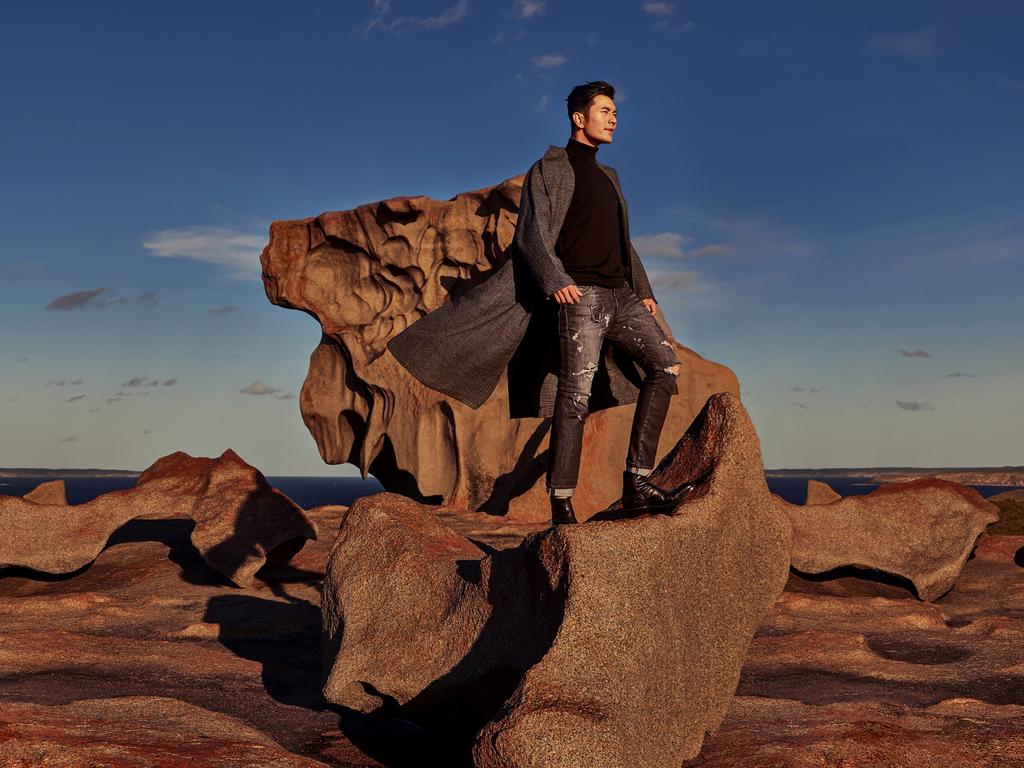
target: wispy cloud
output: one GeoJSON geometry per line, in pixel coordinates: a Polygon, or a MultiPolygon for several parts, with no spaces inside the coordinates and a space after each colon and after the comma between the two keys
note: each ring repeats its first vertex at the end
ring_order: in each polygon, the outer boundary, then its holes
{"type": "Polygon", "coordinates": [[[687,32],[693,29],[693,21],[685,18],[677,18],[675,14],[676,8],[676,3],[653,0],[649,0],[641,4],[642,11],[656,19],[655,25],[660,28],[687,32]]]}
{"type": "Polygon", "coordinates": [[[281,391],[280,388],[270,387],[265,384],[258,379],[239,390],[239,393],[256,396],[272,395],[281,391]]]}
{"type": "Polygon", "coordinates": [[[394,32],[400,35],[403,27],[411,26],[429,30],[442,28],[458,22],[466,16],[469,6],[468,0],[460,0],[438,15],[427,17],[400,16],[390,20],[386,18],[390,12],[390,1],[375,0],[373,6],[375,15],[370,19],[354,28],[364,39],[375,29],[379,29],[385,32],[394,32]]]}
{"type": "Polygon", "coordinates": [[[942,375],[946,378],[958,378],[965,377],[974,378],[975,374],[970,373],[966,372],[954,372],[942,375]]]}
{"type": "Polygon", "coordinates": [[[631,238],[634,246],[641,257],[666,258],[681,258],[685,256],[684,246],[694,239],[689,236],[672,232],[665,232],[660,234],[640,235],[631,238]]]}
{"type": "Polygon", "coordinates": [[[700,278],[696,271],[652,271],[649,275],[652,287],[659,290],[692,292],[701,288],[700,278]]]}
{"type": "Polygon", "coordinates": [[[642,10],[649,15],[662,17],[672,15],[675,9],[675,4],[670,2],[660,2],[648,0],[642,3],[642,10]]]}
{"type": "Polygon", "coordinates": [[[642,257],[675,259],[682,258],[697,258],[728,254],[734,249],[730,243],[713,243],[691,249],[687,247],[695,238],[680,233],[672,232],[665,232],[658,234],[634,236],[632,240],[634,246],[642,257]]]}
{"type": "Polygon", "coordinates": [[[876,49],[901,56],[910,59],[927,59],[936,55],[937,30],[936,26],[927,26],[920,29],[909,32],[886,35],[880,35],[872,38],[871,43],[876,49]]]}
{"type": "Polygon", "coordinates": [[[142,245],[154,255],[163,258],[178,258],[216,264],[226,268],[230,276],[239,279],[257,278],[261,273],[260,254],[267,241],[267,235],[211,226],[186,226],[157,231],[143,240],[142,245]]]}
{"type": "Polygon", "coordinates": [[[510,42],[516,42],[522,39],[524,35],[524,31],[521,29],[513,33],[508,33],[504,30],[499,31],[495,36],[491,38],[491,42],[495,44],[500,44],[510,42]]]}
{"type": "Polygon", "coordinates": [[[224,307],[210,308],[207,313],[213,315],[223,315],[239,311],[239,308],[236,306],[222,306],[224,307]]]}
{"type": "MultiPolygon", "coordinates": [[[[145,376],[136,376],[120,384],[122,388],[156,387],[161,385],[161,380],[145,376]]],[[[177,384],[178,379],[176,377],[163,380],[162,386],[172,386],[177,384]]],[[[130,393],[118,392],[117,395],[127,395],[130,393]]]]}
{"type": "Polygon", "coordinates": [[[599,35],[595,32],[589,32],[586,38],[587,46],[594,47],[598,44],[599,40],[599,35]]]}
{"type": "Polygon", "coordinates": [[[284,400],[288,400],[297,399],[297,395],[291,392],[279,394],[274,397],[277,399],[284,400]]]}
{"type": "Polygon", "coordinates": [[[70,443],[79,441],[78,437],[74,435],[70,435],[60,439],[60,442],[66,442],[70,443]]]}
{"type": "Polygon", "coordinates": [[[567,57],[559,53],[551,53],[536,56],[532,58],[532,63],[535,68],[543,70],[556,68],[562,66],[567,63],[567,57]]]}
{"type": "Polygon", "coordinates": [[[516,14],[519,19],[529,19],[544,12],[545,6],[544,0],[517,0],[516,5],[516,14]]]}
{"type": "Polygon", "coordinates": [[[809,408],[807,405],[799,402],[793,402],[789,403],[794,406],[805,410],[809,408]]]}
{"type": "Polygon", "coordinates": [[[83,399],[87,397],[84,393],[79,395],[74,396],[67,398],[65,402],[74,402],[83,399]]]}
{"type": "Polygon", "coordinates": [[[536,106],[535,107],[535,111],[542,112],[546,110],[550,100],[548,95],[545,94],[540,97],[536,106]]]}
{"type": "Polygon", "coordinates": [[[807,387],[793,386],[791,390],[794,392],[820,393],[818,392],[821,391],[814,387],[807,387]]]}
{"type": "Polygon", "coordinates": [[[45,386],[79,386],[83,384],[84,380],[80,378],[76,379],[64,379],[47,381],[45,386]]]}
{"type": "Polygon", "coordinates": [[[895,403],[898,408],[908,411],[929,411],[934,410],[933,406],[928,402],[916,401],[908,401],[896,400],[895,403]]]}
{"type": "Polygon", "coordinates": [[[102,288],[83,290],[60,295],[52,300],[45,306],[45,310],[67,311],[77,309],[106,309],[114,306],[137,305],[148,309],[157,303],[157,294],[147,291],[136,296],[126,297],[119,297],[113,294],[113,290],[107,286],[102,288]]]}
{"type": "Polygon", "coordinates": [[[913,350],[908,350],[903,348],[899,348],[895,351],[903,357],[914,358],[929,358],[933,356],[923,349],[917,348],[913,350]]]}

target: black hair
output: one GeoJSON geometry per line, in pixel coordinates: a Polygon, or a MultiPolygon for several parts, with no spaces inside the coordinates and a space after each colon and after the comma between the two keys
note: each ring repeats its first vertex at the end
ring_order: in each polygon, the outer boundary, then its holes
{"type": "Polygon", "coordinates": [[[576,112],[586,113],[590,104],[596,96],[601,95],[614,99],[615,90],[612,85],[604,81],[591,81],[573,88],[566,100],[569,119],[572,124],[572,114],[576,112]]]}

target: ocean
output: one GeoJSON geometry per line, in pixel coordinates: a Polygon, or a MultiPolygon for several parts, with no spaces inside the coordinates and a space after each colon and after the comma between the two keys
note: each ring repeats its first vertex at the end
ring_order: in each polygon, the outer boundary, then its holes
{"type": "MultiPolygon", "coordinates": [[[[356,498],[384,491],[383,486],[374,478],[362,479],[358,477],[313,477],[284,476],[267,478],[268,482],[288,496],[300,506],[306,508],[330,504],[350,505],[356,498]]],[[[69,504],[81,504],[110,491],[129,489],[135,485],[136,477],[0,477],[0,494],[20,496],[30,491],[43,481],[64,479],[69,504]]],[[[793,504],[804,504],[808,477],[767,477],[767,483],[770,490],[793,504]]],[[[827,483],[837,492],[844,496],[866,494],[880,486],[867,477],[816,477],[812,478],[827,483]]],[[[984,498],[1008,490],[1014,490],[1018,486],[973,486],[984,498]]]]}

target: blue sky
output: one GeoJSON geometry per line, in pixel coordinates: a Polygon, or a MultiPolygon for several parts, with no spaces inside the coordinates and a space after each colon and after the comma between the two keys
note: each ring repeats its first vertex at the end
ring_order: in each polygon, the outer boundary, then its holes
{"type": "Polygon", "coordinates": [[[222,2],[41,2],[9,5],[0,32],[0,282],[4,289],[0,312],[0,466],[143,468],[173,450],[213,456],[230,446],[268,474],[348,474],[353,468],[325,466],[300,419],[297,395],[320,331],[312,318],[268,304],[257,261],[272,220],[306,217],[399,195],[425,194],[442,199],[522,173],[547,147],[569,139],[564,98],[575,84],[601,78],[616,86],[620,129],[598,158],[617,169],[630,205],[632,233],[677,339],[737,372],[769,467],[1023,464],[1024,325],[1019,307],[1024,275],[1024,6],[1015,2],[619,2],[519,1],[222,2]]]}

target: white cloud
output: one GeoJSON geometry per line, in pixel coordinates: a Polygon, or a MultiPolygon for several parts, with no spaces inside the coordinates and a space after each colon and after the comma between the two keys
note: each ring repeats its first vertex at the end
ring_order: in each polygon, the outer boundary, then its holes
{"type": "Polygon", "coordinates": [[[258,379],[239,390],[239,393],[256,396],[271,395],[280,392],[280,388],[269,387],[260,380],[258,379]]]}
{"type": "Polygon", "coordinates": [[[540,112],[545,111],[548,105],[550,100],[548,95],[545,94],[540,97],[536,106],[535,107],[535,111],[540,112]]]}
{"type": "Polygon", "coordinates": [[[649,1],[642,3],[642,9],[648,14],[656,16],[666,16],[671,15],[674,11],[675,7],[674,3],[666,2],[649,1]]]}
{"type": "Polygon", "coordinates": [[[214,226],[187,226],[158,231],[143,241],[142,245],[154,255],[163,258],[180,258],[212,263],[227,267],[231,276],[240,279],[259,277],[261,270],[259,256],[267,241],[267,236],[254,234],[214,226]]]}
{"type": "Polygon", "coordinates": [[[558,67],[564,65],[567,61],[567,57],[562,54],[546,54],[533,57],[532,62],[534,66],[539,69],[549,69],[558,67]]]}
{"type": "Polygon", "coordinates": [[[686,255],[682,247],[693,240],[693,238],[682,234],[670,232],[665,232],[657,235],[640,235],[632,238],[633,245],[641,257],[668,258],[680,258],[686,255]]]}
{"type": "Polygon", "coordinates": [[[696,258],[726,254],[733,250],[733,245],[723,242],[713,243],[691,249],[684,247],[693,242],[694,238],[683,234],[672,232],[665,232],[660,234],[650,235],[640,235],[632,238],[633,243],[639,254],[644,257],[677,259],[682,258],[696,258]]]}
{"type": "Polygon", "coordinates": [[[506,34],[505,30],[499,31],[495,36],[491,38],[491,43],[498,44],[509,42],[516,42],[522,39],[524,35],[522,28],[513,34],[506,34]]]}
{"type": "Polygon", "coordinates": [[[694,271],[663,271],[661,272],[651,272],[649,276],[653,287],[658,290],[679,291],[685,291],[689,292],[703,289],[698,273],[694,271]]]}
{"type": "Polygon", "coordinates": [[[439,29],[458,22],[466,16],[469,6],[468,0],[460,0],[437,16],[427,17],[402,16],[389,21],[383,18],[390,10],[390,2],[386,0],[375,0],[374,9],[377,15],[356,28],[365,39],[375,27],[384,31],[400,31],[400,28],[407,25],[418,26],[424,29],[439,29]]]}
{"type": "Polygon", "coordinates": [[[545,0],[517,0],[517,14],[520,19],[528,19],[543,12],[545,7],[545,0]]]}

